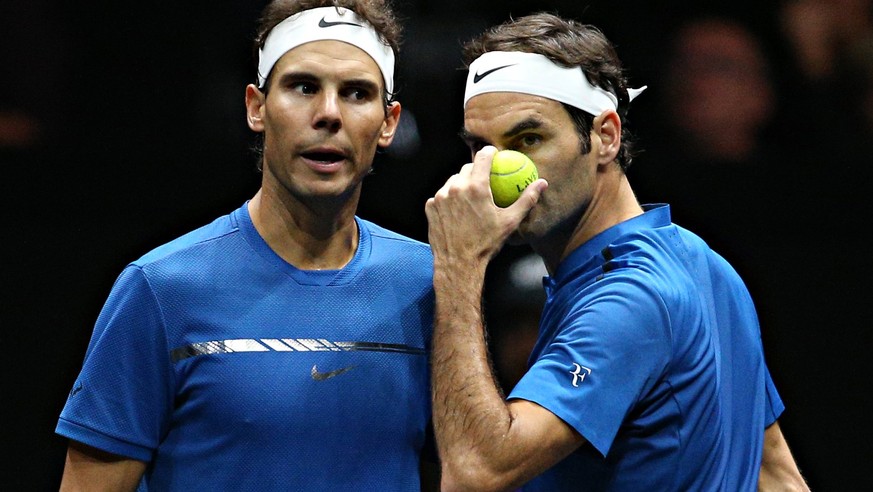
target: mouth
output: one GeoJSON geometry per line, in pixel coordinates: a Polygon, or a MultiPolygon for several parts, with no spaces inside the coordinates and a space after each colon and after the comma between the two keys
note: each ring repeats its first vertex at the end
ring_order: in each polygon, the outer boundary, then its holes
{"type": "Polygon", "coordinates": [[[301,153],[302,157],[317,164],[324,165],[329,165],[337,163],[346,159],[346,155],[341,152],[333,150],[326,150],[320,149],[318,150],[309,151],[301,153]]]}
{"type": "Polygon", "coordinates": [[[302,157],[312,169],[320,173],[334,173],[338,171],[342,168],[342,163],[346,161],[348,157],[344,152],[331,148],[318,148],[309,150],[300,153],[300,157],[302,157]]]}

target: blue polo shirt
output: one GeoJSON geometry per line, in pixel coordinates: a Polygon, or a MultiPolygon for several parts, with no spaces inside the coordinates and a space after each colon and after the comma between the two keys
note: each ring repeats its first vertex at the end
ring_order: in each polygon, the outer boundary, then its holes
{"type": "Polygon", "coordinates": [[[645,213],[606,230],[579,247],[560,264],[554,276],[545,280],[548,296],[529,370],[508,397],[532,401],[546,408],[577,430],[589,443],[527,485],[524,490],[678,490],[754,490],[757,485],[765,427],[773,423],[784,408],[765,365],[757,316],[751,297],[736,271],[694,234],[672,223],[668,205],[645,206],[645,213]]]}

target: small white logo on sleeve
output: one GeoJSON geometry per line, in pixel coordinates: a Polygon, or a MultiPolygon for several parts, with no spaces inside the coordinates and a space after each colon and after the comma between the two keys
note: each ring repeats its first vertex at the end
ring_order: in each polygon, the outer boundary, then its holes
{"type": "Polygon", "coordinates": [[[591,373],[591,369],[580,365],[576,363],[573,363],[574,369],[569,372],[573,375],[572,384],[574,387],[578,387],[578,384],[583,381],[585,377],[591,373]]]}

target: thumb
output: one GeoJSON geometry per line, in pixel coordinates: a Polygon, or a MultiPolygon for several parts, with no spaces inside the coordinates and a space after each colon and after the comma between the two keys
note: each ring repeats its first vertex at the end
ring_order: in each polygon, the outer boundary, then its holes
{"type": "Polygon", "coordinates": [[[511,205],[503,210],[514,217],[519,222],[527,216],[530,211],[538,202],[542,194],[548,187],[548,183],[545,179],[539,178],[528,186],[525,189],[516,201],[511,205]]]}

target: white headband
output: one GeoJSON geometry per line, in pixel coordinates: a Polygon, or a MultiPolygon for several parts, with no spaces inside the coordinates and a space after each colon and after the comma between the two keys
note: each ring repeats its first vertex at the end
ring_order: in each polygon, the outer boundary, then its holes
{"type": "Polygon", "coordinates": [[[368,54],[377,64],[383,76],[387,93],[393,93],[394,53],[390,46],[382,42],[374,28],[352,11],[341,7],[318,7],[292,15],[275,26],[267,37],[263,48],[259,51],[258,84],[262,89],[274,65],[284,54],[296,47],[309,42],[325,40],[337,40],[356,46],[368,54]]]}
{"type": "MultiPolygon", "coordinates": [[[[464,107],[473,96],[491,92],[516,92],[540,96],[571,105],[597,117],[606,109],[617,110],[618,102],[615,95],[590,83],[581,68],[566,68],[556,64],[544,55],[525,52],[510,52],[493,51],[485,53],[470,64],[464,99],[464,107]]],[[[627,89],[631,101],[644,90],[645,86],[639,89],[627,89]]]]}

